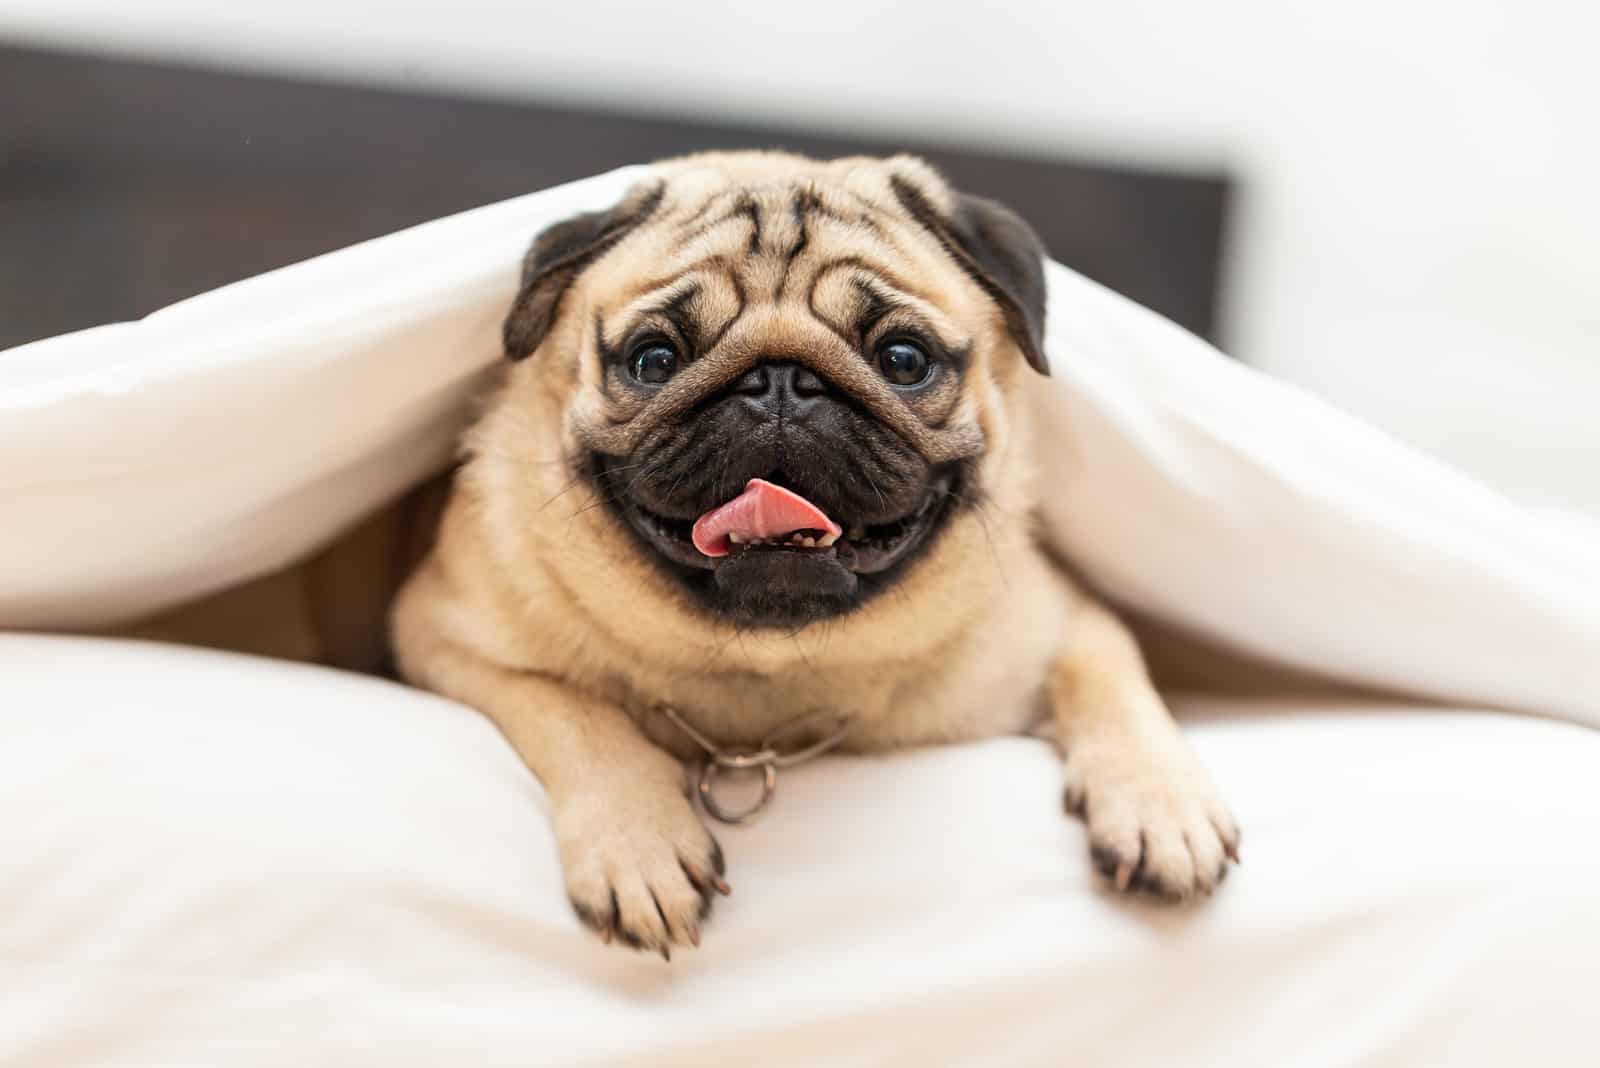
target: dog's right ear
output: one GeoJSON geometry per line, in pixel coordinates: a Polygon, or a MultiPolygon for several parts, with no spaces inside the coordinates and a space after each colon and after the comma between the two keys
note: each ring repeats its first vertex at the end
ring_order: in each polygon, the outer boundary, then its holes
{"type": "Polygon", "coordinates": [[[502,329],[506,357],[518,361],[536,350],[554,323],[561,298],[581,272],[653,213],[664,197],[664,183],[635,187],[619,205],[606,211],[587,212],[550,226],[539,234],[524,258],[519,292],[502,329]]]}
{"type": "Polygon", "coordinates": [[[953,210],[946,215],[919,184],[901,173],[890,177],[891,188],[903,208],[938,240],[959,266],[998,304],[1004,316],[1008,330],[1028,363],[1043,376],[1050,373],[1044,349],[1044,328],[1046,309],[1045,248],[1033,229],[1011,210],[991,200],[962,193],[953,194],[953,210]]]}

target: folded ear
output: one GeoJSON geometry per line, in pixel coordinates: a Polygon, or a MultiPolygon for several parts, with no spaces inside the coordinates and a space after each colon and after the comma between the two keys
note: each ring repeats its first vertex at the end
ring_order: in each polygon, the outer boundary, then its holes
{"type": "Polygon", "coordinates": [[[609,210],[584,213],[545,228],[537,237],[524,258],[519,292],[503,325],[502,335],[506,355],[515,361],[524,358],[537,349],[555,321],[561,298],[581,272],[652,214],[663,198],[664,184],[659,182],[634,188],[620,204],[609,210]]]}
{"type": "Polygon", "coordinates": [[[1046,252],[1036,233],[1014,212],[993,200],[965,194],[954,193],[952,210],[948,214],[939,210],[926,194],[910,180],[896,174],[890,181],[897,199],[919,224],[930,231],[964,270],[1001,307],[1009,332],[1031,366],[1041,374],[1050,373],[1044,350],[1044,333],[1046,296],[1043,263],[1046,252]]]}

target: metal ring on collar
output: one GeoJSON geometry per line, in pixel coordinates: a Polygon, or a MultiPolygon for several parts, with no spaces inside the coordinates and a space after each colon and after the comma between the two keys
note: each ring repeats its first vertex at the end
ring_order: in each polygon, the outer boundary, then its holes
{"type": "Polygon", "coordinates": [[[713,787],[724,765],[712,759],[703,762],[697,786],[697,791],[703,806],[712,817],[726,824],[735,825],[745,822],[756,815],[767,806],[775,792],[777,779],[776,767],[771,760],[756,764],[743,765],[743,768],[760,767],[762,774],[761,794],[752,804],[743,809],[731,811],[722,807],[715,799],[713,787]]]}

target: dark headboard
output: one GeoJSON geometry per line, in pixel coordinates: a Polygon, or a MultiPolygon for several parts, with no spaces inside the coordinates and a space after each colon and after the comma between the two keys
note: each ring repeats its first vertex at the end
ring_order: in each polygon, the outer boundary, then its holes
{"type": "Polygon", "coordinates": [[[200,291],[446,214],[613,168],[699,149],[772,146],[819,155],[913,151],[926,156],[961,188],[1006,201],[1033,223],[1056,258],[1212,338],[1228,183],[1220,176],[1169,175],[1093,165],[1076,160],[958,150],[935,145],[632,115],[535,102],[510,103],[298,81],[0,46],[0,348],[108,321],[133,318],[200,291]]]}

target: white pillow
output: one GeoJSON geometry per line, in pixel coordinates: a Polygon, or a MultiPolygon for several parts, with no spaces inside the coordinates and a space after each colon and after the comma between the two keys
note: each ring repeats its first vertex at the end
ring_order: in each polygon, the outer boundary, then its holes
{"type": "MultiPolygon", "coordinates": [[[[309,552],[444,461],[482,376],[499,358],[498,325],[513,293],[520,256],[536,230],[570,214],[611,204],[643,170],[629,169],[444,219],[199,296],[134,323],[83,332],[0,354],[0,627],[82,627],[122,622],[278,568],[309,552]]],[[[1035,389],[1058,481],[1045,509],[1048,536],[1103,590],[1124,604],[1234,649],[1365,685],[1600,722],[1600,548],[1578,532],[1539,522],[1498,496],[1303,394],[1233,363],[1176,326],[1058,265],[1051,265],[1048,350],[1055,377],[1035,389]]]]}

